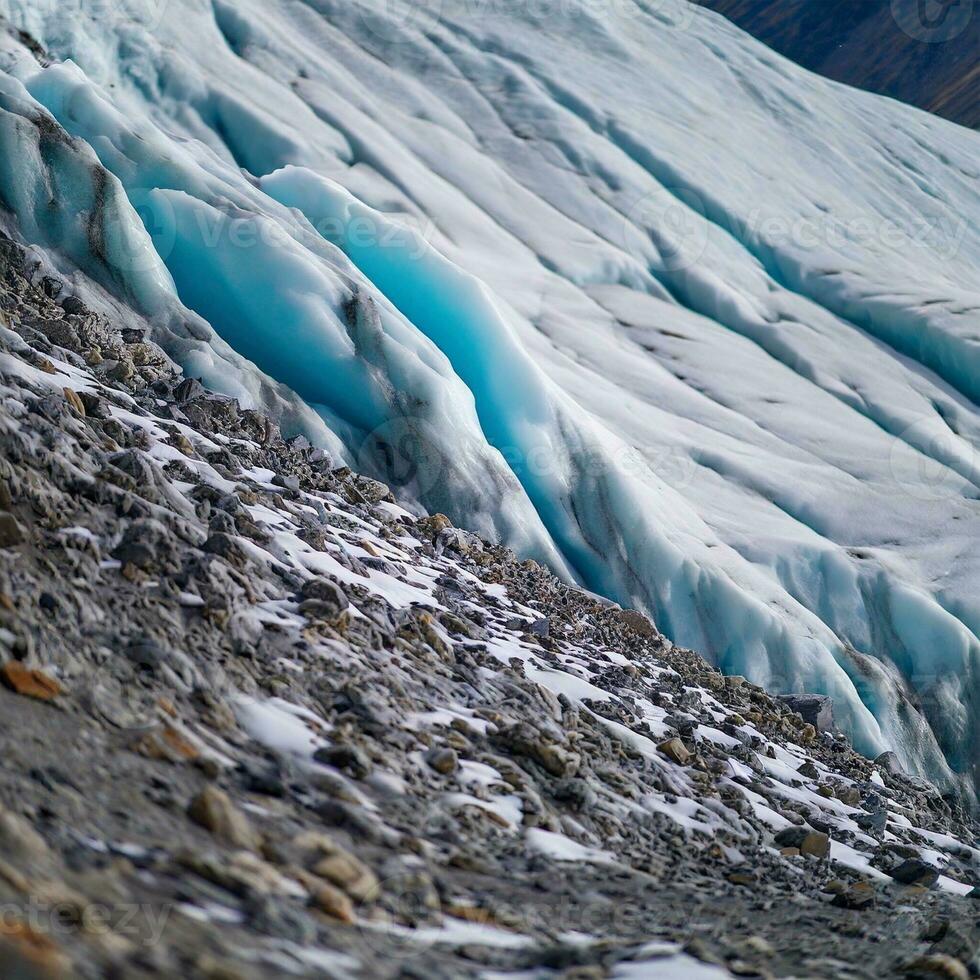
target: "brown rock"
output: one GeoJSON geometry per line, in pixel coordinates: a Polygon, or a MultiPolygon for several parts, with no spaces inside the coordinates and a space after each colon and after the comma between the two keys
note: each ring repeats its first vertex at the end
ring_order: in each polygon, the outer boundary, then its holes
{"type": "Polygon", "coordinates": [[[294,838],[292,842],[295,847],[302,851],[328,855],[340,852],[342,849],[335,839],[327,834],[320,831],[303,831],[294,838]]]}
{"type": "Polygon", "coordinates": [[[0,669],[0,680],[11,690],[19,695],[45,701],[53,701],[63,690],[58,682],[40,670],[31,669],[18,661],[7,661],[0,669]]]}
{"type": "Polygon", "coordinates": [[[797,848],[802,854],[824,859],[829,856],[831,848],[831,841],[827,834],[805,827],[794,827],[784,829],[775,835],[774,842],[779,848],[797,848]]]}
{"type": "Polygon", "coordinates": [[[8,548],[17,546],[25,542],[27,538],[26,532],[20,523],[13,515],[7,512],[0,511],[0,548],[8,548]]]}
{"type": "Polygon", "coordinates": [[[188,809],[188,814],[192,820],[211,832],[215,837],[229,844],[251,850],[258,849],[260,842],[259,834],[252,827],[247,818],[233,803],[225,792],[214,786],[208,786],[192,801],[188,809]]]}
{"type": "Polygon", "coordinates": [[[0,968],[3,976],[23,980],[58,980],[69,977],[71,966],[70,959],[51,938],[23,922],[0,920],[0,968]]]}
{"type": "Polygon", "coordinates": [[[0,806],[0,852],[22,859],[42,861],[48,858],[50,853],[47,843],[26,819],[0,806]]]}
{"type": "Polygon", "coordinates": [[[66,387],[62,389],[64,396],[69,405],[76,414],[82,417],[86,417],[86,410],[81,398],[73,389],[66,387]]]}
{"type": "Polygon", "coordinates": [[[662,742],[657,747],[658,751],[665,755],[679,765],[687,765],[690,761],[692,757],[692,753],[688,750],[680,738],[675,737],[662,742]]]}
{"type": "Polygon", "coordinates": [[[853,910],[862,910],[875,905],[876,897],[873,885],[867,881],[859,881],[849,887],[835,896],[833,905],[853,910]]]}
{"type": "Polygon", "coordinates": [[[426,761],[431,768],[444,775],[448,775],[456,771],[458,767],[458,758],[457,754],[453,749],[444,747],[437,747],[430,750],[426,753],[426,761]]]}
{"type": "Polygon", "coordinates": [[[350,897],[338,888],[327,882],[318,882],[311,891],[311,903],[318,909],[328,915],[343,922],[350,924],[354,923],[355,919],[354,907],[350,897]]]}
{"type": "Polygon", "coordinates": [[[922,977],[940,977],[949,980],[969,980],[970,973],[966,966],[957,958],[944,954],[935,953],[922,956],[914,960],[902,967],[902,973],[909,976],[922,977]]]}
{"type": "Polygon", "coordinates": [[[660,635],[650,619],[645,615],[637,610],[629,609],[623,609],[618,612],[618,619],[640,636],[650,638],[660,635]]]}
{"type": "Polygon", "coordinates": [[[377,897],[379,893],[379,885],[377,877],[369,867],[349,853],[339,852],[321,859],[312,869],[317,876],[344,890],[352,898],[361,902],[367,901],[377,897]]]}
{"type": "Polygon", "coordinates": [[[134,750],[149,758],[172,762],[193,761],[201,757],[200,750],[175,727],[168,724],[158,731],[153,731],[142,736],[134,746],[134,750]]]}

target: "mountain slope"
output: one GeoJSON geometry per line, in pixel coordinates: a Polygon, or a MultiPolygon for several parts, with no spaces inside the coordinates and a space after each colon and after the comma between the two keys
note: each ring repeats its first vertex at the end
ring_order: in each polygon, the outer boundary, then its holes
{"type": "Polygon", "coordinates": [[[896,0],[878,3],[853,3],[846,0],[826,0],[818,4],[802,0],[783,0],[779,4],[760,0],[697,0],[701,5],[718,12],[749,33],[798,64],[838,81],[904,101],[974,129],[980,128],[980,19],[972,2],[961,0],[896,0]]]}
{"type": "Polygon", "coordinates": [[[385,3],[128,1],[99,19],[67,16],[54,0],[3,0],[0,9],[48,53],[40,59],[12,36],[2,59],[3,199],[18,235],[53,252],[94,302],[152,324],[154,336],[185,368],[399,488],[399,495],[496,537],[596,591],[647,610],[672,639],[769,688],[832,694],[841,722],[869,755],[893,746],[910,769],[970,788],[980,756],[980,606],[978,602],[980,318],[977,134],[797,70],[719,19],[690,6],[669,13],[630,5],[599,14],[587,5],[508,11],[448,3],[390,11],[385,3]]]}

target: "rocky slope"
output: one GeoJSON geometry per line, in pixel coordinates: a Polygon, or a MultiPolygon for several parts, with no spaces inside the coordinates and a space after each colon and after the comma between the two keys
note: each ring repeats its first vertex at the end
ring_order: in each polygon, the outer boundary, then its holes
{"type": "Polygon", "coordinates": [[[953,801],[901,773],[891,758],[863,759],[831,727],[826,704],[779,700],[666,641],[647,618],[560,583],[544,568],[433,516],[416,516],[396,504],[386,486],[338,467],[302,439],[284,441],[270,420],[183,377],[156,344],[93,313],[29,252],[5,238],[0,245],[0,969],[2,977],[528,977],[807,976],[812,977],[977,976],[977,828],[953,801]]]}

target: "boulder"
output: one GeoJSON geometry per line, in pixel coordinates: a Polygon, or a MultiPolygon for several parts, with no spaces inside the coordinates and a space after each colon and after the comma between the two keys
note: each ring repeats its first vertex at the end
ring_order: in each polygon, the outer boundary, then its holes
{"type": "Polygon", "coordinates": [[[933,886],[938,880],[940,872],[936,867],[920,859],[907,859],[889,872],[890,876],[895,880],[903,884],[912,885],[918,885],[928,888],[933,886]]]}
{"type": "Polygon", "coordinates": [[[828,835],[807,827],[794,827],[786,828],[775,835],[774,842],[779,848],[794,848],[799,850],[801,854],[822,858],[828,857],[831,849],[831,843],[828,835]]]}
{"type": "Polygon", "coordinates": [[[188,809],[188,814],[192,820],[212,833],[216,838],[234,846],[251,850],[257,850],[261,842],[258,834],[251,826],[247,818],[234,804],[225,792],[213,786],[208,786],[194,798],[188,809]]]}
{"type": "Polygon", "coordinates": [[[687,748],[684,744],[681,739],[675,737],[667,740],[661,743],[657,746],[657,750],[679,765],[685,765],[689,763],[692,757],[692,753],[687,748]]]}
{"type": "Polygon", "coordinates": [[[804,721],[812,725],[819,731],[829,731],[834,727],[833,701],[830,697],[814,694],[793,694],[779,696],[779,700],[791,710],[800,714],[804,721]]]}
{"type": "Polygon", "coordinates": [[[893,775],[904,775],[904,770],[896,754],[893,751],[889,750],[882,753],[874,760],[876,765],[881,769],[893,775]]]}
{"type": "Polygon", "coordinates": [[[4,512],[0,512],[0,548],[7,548],[14,547],[23,543],[27,538],[26,533],[22,526],[12,514],[4,512]]]}

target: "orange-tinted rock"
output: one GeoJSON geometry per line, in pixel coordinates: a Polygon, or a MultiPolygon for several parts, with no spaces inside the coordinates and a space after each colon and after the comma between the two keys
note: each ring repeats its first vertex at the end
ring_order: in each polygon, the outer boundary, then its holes
{"type": "Polygon", "coordinates": [[[0,918],[0,970],[3,976],[22,977],[26,980],[55,980],[69,976],[70,960],[50,937],[34,929],[26,923],[15,921],[4,921],[0,918]]]}
{"type": "Polygon", "coordinates": [[[9,661],[0,668],[0,678],[7,687],[19,695],[45,701],[53,701],[61,692],[61,685],[56,680],[39,670],[29,668],[17,661],[9,661]]]}

